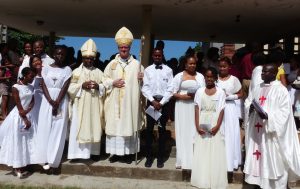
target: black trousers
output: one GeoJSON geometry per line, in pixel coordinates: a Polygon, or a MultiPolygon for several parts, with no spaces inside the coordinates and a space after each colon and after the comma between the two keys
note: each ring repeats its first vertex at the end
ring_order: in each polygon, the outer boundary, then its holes
{"type": "MultiPolygon", "coordinates": [[[[147,115],[147,119],[146,138],[146,158],[150,158],[154,155],[152,153],[153,133],[154,126],[159,120],[161,127],[158,127],[159,136],[158,145],[158,151],[157,158],[159,159],[163,159],[165,150],[166,134],[166,124],[168,120],[168,103],[167,103],[163,106],[162,107],[162,115],[158,121],[155,121],[151,116],[147,115]]],[[[147,106],[151,105],[151,104],[148,100],[147,105],[147,106]]]]}

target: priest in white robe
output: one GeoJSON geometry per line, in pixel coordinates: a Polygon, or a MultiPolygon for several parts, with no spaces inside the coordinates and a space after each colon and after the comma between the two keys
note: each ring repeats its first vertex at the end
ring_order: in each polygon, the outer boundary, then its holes
{"type": "MultiPolygon", "coordinates": [[[[132,33],[127,28],[123,27],[117,32],[115,38],[119,52],[116,56],[107,66],[104,72],[104,83],[106,90],[106,97],[104,106],[106,127],[105,126],[106,138],[106,153],[117,156],[111,156],[110,161],[113,162],[120,160],[120,156],[133,154],[139,151],[139,139],[136,135],[136,131],[140,129],[142,119],[140,102],[140,88],[139,79],[141,79],[143,68],[140,63],[130,54],[130,49],[133,38],[132,33]]],[[[131,163],[132,157],[121,158],[127,163],[131,163]]]]}
{"type": "Polygon", "coordinates": [[[246,127],[245,139],[246,149],[246,158],[244,167],[245,181],[250,184],[254,184],[260,186],[261,188],[280,189],[286,189],[288,181],[297,181],[300,177],[300,152],[299,141],[293,116],[291,103],[289,94],[286,88],[278,81],[276,81],[277,67],[271,63],[263,66],[262,74],[261,77],[264,82],[257,87],[245,102],[246,111],[249,111],[249,118],[246,127]],[[252,100],[256,101],[266,114],[263,114],[258,108],[254,108],[252,100]]]}
{"type": "Polygon", "coordinates": [[[68,159],[89,159],[92,154],[95,158],[100,155],[100,146],[103,122],[103,99],[104,87],[102,83],[103,75],[102,71],[93,66],[97,51],[95,42],[91,39],[88,39],[83,45],[81,49],[83,63],[76,69],[72,73],[71,83],[68,89],[68,93],[72,101],[72,112],[68,152],[68,159]]]}

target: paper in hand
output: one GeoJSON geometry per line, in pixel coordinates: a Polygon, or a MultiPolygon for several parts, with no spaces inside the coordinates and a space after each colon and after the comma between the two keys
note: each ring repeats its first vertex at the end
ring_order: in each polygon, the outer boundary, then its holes
{"type": "Polygon", "coordinates": [[[254,108],[257,113],[262,114],[266,117],[267,117],[267,114],[258,102],[254,99],[253,98],[252,104],[254,108]]]}
{"type": "Polygon", "coordinates": [[[200,124],[200,128],[204,130],[205,132],[209,133],[211,131],[212,127],[212,125],[210,124],[200,124]]]}
{"type": "Polygon", "coordinates": [[[146,110],[145,112],[150,116],[156,121],[160,118],[162,114],[161,113],[160,111],[155,110],[153,106],[149,106],[146,110]]]}
{"type": "Polygon", "coordinates": [[[24,125],[20,124],[19,126],[19,130],[21,134],[26,134],[30,133],[29,129],[24,129],[27,127],[24,125]]]}

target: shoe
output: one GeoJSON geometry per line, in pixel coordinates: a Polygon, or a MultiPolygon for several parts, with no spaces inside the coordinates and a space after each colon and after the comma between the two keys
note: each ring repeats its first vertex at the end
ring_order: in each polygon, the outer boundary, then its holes
{"type": "Polygon", "coordinates": [[[131,164],[133,160],[133,156],[131,155],[124,155],[126,156],[122,156],[120,160],[122,163],[131,164]]]}
{"type": "Polygon", "coordinates": [[[20,170],[15,170],[15,173],[18,178],[21,179],[23,175],[22,174],[20,170]]]}
{"type": "Polygon", "coordinates": [[[175,166],[176,169],[181,169],[181,166],[175,166]]]}
{"type": "Polygon", "coordinates": [[[50,169],[50,165],[48,164],[44,165],[43,166],[44,171],[45,170],[49,170],[50,169]]]}
{"type": "Polygon", "coordinates": [[[120,156],[114,155],[109,158],[110,163],[114,163],[120,160],[120,156]]]}
{"type": "Polygon", "coordinates": [[[150,168],[151,167],[153,162],[152,158],[147,158],[147,159],[145,163],[145,167],[150,168]]]}
{"type": "Polygon", "coordinates": [[[100,161],[100,155],[91,155],[90,158],[91,160],[96,161],[94,162],[100,161]]]}
{"type": "Polygon", "coordinates": [[[163,168],[164,167],[164,163],[163,159],[157,159],[157,168],[163,168]]]}

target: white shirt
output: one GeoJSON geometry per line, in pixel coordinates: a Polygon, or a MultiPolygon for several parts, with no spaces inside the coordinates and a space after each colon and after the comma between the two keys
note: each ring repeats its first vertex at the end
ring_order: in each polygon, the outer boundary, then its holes
{"type": "Polygon", "coordinates": [[[169,101],[173,94],[172,92],[173,90],[172,84],[173,76],[173,71],[167,66],[161,63],[162,69],[157,69],[155,68],[156,64],[153,64],[146,68],[144,72],[143,84],[142,91],[143,95],[151,102],[154,100],[153,96],[163,96],[162,100],[159,103],[163,105],[169,101]]]}

